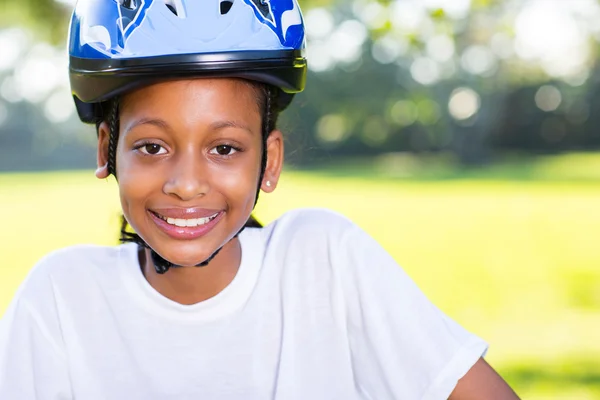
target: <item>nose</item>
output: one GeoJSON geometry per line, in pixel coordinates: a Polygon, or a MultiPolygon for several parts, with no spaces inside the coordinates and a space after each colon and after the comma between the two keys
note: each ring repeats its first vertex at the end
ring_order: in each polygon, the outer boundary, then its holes
{"type": "Polygon", "coordinates": [[[192,200],[198,197],[206,195],[210,189],[209,178],[208,174],[209,170],[204,159],[198,153],[190,151],[184,154],[182,153],[173,159],[171,167],[169,170],[169,177],[166,181],[163,187],[163,192],[168,195],[175,196],[184,201],[192,200]]]}

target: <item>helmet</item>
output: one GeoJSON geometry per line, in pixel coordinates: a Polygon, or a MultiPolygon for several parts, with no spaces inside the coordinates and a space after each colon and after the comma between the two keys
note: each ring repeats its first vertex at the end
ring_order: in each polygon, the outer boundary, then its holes
{"type": "Polygon", "coordinates": [[[102,116],[101,103],[130,90],[159,81],[190,77],[238,77],[269,84],[279,89],[278,100],[280,110],[288,106],[294,94],[303,90],[306,78],[307,64],[304,54],[305,38],[303,19],[297,0],[79,0],[72,16],[69,35],[69,50],[70,58],[69,73],[72,92],[80,119],[84,122],[97,122],[102,116]]]}

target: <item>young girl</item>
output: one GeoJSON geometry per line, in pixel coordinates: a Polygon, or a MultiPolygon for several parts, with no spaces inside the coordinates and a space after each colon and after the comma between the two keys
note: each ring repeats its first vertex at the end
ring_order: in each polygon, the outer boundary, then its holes
{"type": "Polygon", "coordinates": [[[129,400],[168,399],[462,399],[516,399],[516,395],[482,358],[487,344],[461,328],[431,304],[392,259],[375,241],[347,219],[326,210],[300,210],[288,213],[262,229],[251,216],[259,191],[271,192],[276,188],[283,165],[283,137],[275,127],[278,114],[304,86],[306,70],[302,17],[295,0],[80,0],[74,12],[70,33],[70,78],[80,119],[98,126],[98,178],[116,177],[125,221],[121,238],[128,243],[118,247],[78,246],[48,254],[29,274],[0,325],[0,399],[34,399],[129,400]]]}

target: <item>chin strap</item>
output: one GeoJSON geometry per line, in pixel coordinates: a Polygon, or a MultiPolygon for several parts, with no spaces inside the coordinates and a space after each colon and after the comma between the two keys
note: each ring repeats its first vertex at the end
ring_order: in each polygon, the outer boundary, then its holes
{"type": "MultiPolygon", "coordinates": [[[[151,258],[155,269],[158,274],[164,274],[171,268],[176,268],[180,267],[179,265],[172,263],[161,256],[154,250],[151,248],[142,240],[143,244],[137,243],[140,245],[151,250],[151,258]]],[[[219,253],[224,246],[222,246],[215,251],[209,258],[198,264],[194,267],[204,267],[208,265],[219,253]]],[[[240,229],[240,230],[231,240],[238,236],[245,228],[245,226],[240,229]]]]}
{"type": "MultiPolygon", "coordinates": [[[[151,249],[151,258],[156,271],[159,274],[163,274],[167,272],[171,268],[175,267],[179,267],[179,265],[174,264],[165,259],[152,249],[151,249]]],[[[195,265],[195,267],[202,267],[207,266],[212,259],[219,253],[222,248],[221,247],[211,255],[208,259],[203,262],[199,264],[195,265]]]]}

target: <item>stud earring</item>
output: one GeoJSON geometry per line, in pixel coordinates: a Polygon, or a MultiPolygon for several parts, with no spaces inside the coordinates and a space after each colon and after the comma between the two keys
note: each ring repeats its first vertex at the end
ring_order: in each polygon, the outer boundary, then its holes
{"type": "Polygon", "coordinates": [[[266,185],[267,187],[271,187],[271,182],[270,181],[266,181],[266,185]]]}

